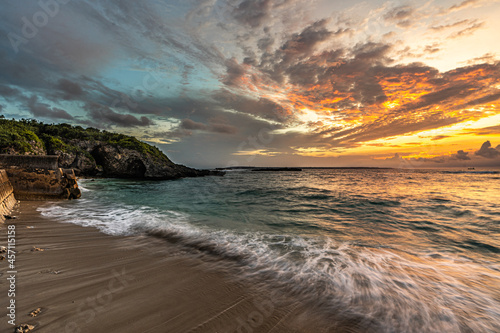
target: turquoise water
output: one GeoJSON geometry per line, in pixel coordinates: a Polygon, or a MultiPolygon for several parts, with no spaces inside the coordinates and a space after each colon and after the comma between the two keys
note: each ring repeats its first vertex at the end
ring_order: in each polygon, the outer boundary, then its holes
{"type": "Polygon", "coordinates": [[[106,233],[117,235],[142,234],[164,238],[183,248],[237,263],[245,277],[281,290],[333,321],[348,313],[365,319],[380,332],[500,332],[500,176],[500,171],[415,170],[305,170],[301,172],[262,172],[240,171],[228,172],[225,177],[196,178],[157,182],[104,179],[80,181],[84,196],[80,200],[55,204],[42,208],[42,214],[67,222],[96,227],[106,233]]]}

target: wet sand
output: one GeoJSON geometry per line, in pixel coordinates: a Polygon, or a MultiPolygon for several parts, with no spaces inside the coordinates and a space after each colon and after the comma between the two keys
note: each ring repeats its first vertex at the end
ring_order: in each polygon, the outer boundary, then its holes
{"type": "MultiPolygon", "coordinates": [[[[311,316],[305,316],[292,301],[285,306],[272,294],[260,291],[223,268],[223,264],[207,261],[160,239],[144,236],[116,237],[103,234],[96,229],[52,221],[42,217],[35,209],[42,203],[22,202],[13,213],[18,218],[0,225],[0,243],[6,245],[8,225],[16,225],[16,325],[27,324],[35,326],[35,332],[244,332],[328,332],[312,323],[311,316]],[[42,310],[33,318],[29,314],[38,309],[42,310]]],[[[0,321],[0,332],[14,332],[14,326],[10,325],[5,313],[8,302],[7,260],[1,260],[0,265],[1,270],[0,291],[0,306],[2,314],[0,321]]]]}

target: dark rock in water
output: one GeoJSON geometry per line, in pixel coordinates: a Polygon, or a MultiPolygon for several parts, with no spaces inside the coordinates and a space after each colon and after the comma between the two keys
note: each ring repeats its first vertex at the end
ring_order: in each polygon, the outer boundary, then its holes
{"type": "Polygon", "coordinates": [[[74,189],[70,189],[69,192],[70,192],[69,199],[79,199],[81,196],[81,190],[78,188],[72,188],[74,189]]]}

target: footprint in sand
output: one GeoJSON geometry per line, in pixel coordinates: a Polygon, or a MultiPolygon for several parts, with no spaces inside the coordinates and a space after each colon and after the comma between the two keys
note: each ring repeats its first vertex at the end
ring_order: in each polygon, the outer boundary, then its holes
{"type": "Polygon", "coordinates": [[[34,317],[35,317],[39,314],[40,314],[42,310],[41,308],[37,308],[37,309],[32,311],[32,312],[29,313],[29,316],[34,317]]]}
{"type": "Polygon", "coordinates": [[[31,331],[35,329],[35,326],[27,324],[22,324],[16,327],[14,332],[17,333],[25,333],[31,331]]]}

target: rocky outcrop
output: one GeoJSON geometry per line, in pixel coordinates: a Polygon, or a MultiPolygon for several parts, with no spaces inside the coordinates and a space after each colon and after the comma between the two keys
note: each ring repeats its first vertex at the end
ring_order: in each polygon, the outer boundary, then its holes
{"type": "MultiPolygon", "coordinates": [[[[0,118],[0,149],[0,153],[11,155],[23,156],[58,155],[57,166],[48,169],[54,170],[55,168],[74,169],[77,175],[105,177],[145,179],[171,179],[212,175],[223,175],[224,173],[220,171],[198,170],[174,163],[156,147],[141,141],[134,137],[126,135],[93,128],[84,128],[67,124],[45,124],[32,119],[19,121],[0,118]]],[[[20,164],[11,163],[16,167],[20,164]]]]}
{"type": "Polygon", "coordinates": [[[171,162],[164,154],[158,154],[154,155],[150,153],[111,145],[97,141],[84,141],[72,140],[71,145],[79,148],[73,152],[67,152],[57,151],[51,152],[59,155],[59,167],[75,169],[76,175],[120,178],[149,179],[175,179],[185,177],[195,177],[213,175],[223,175],[224,173],[219,171],[199,170],[191,168],[171,162]]]}

